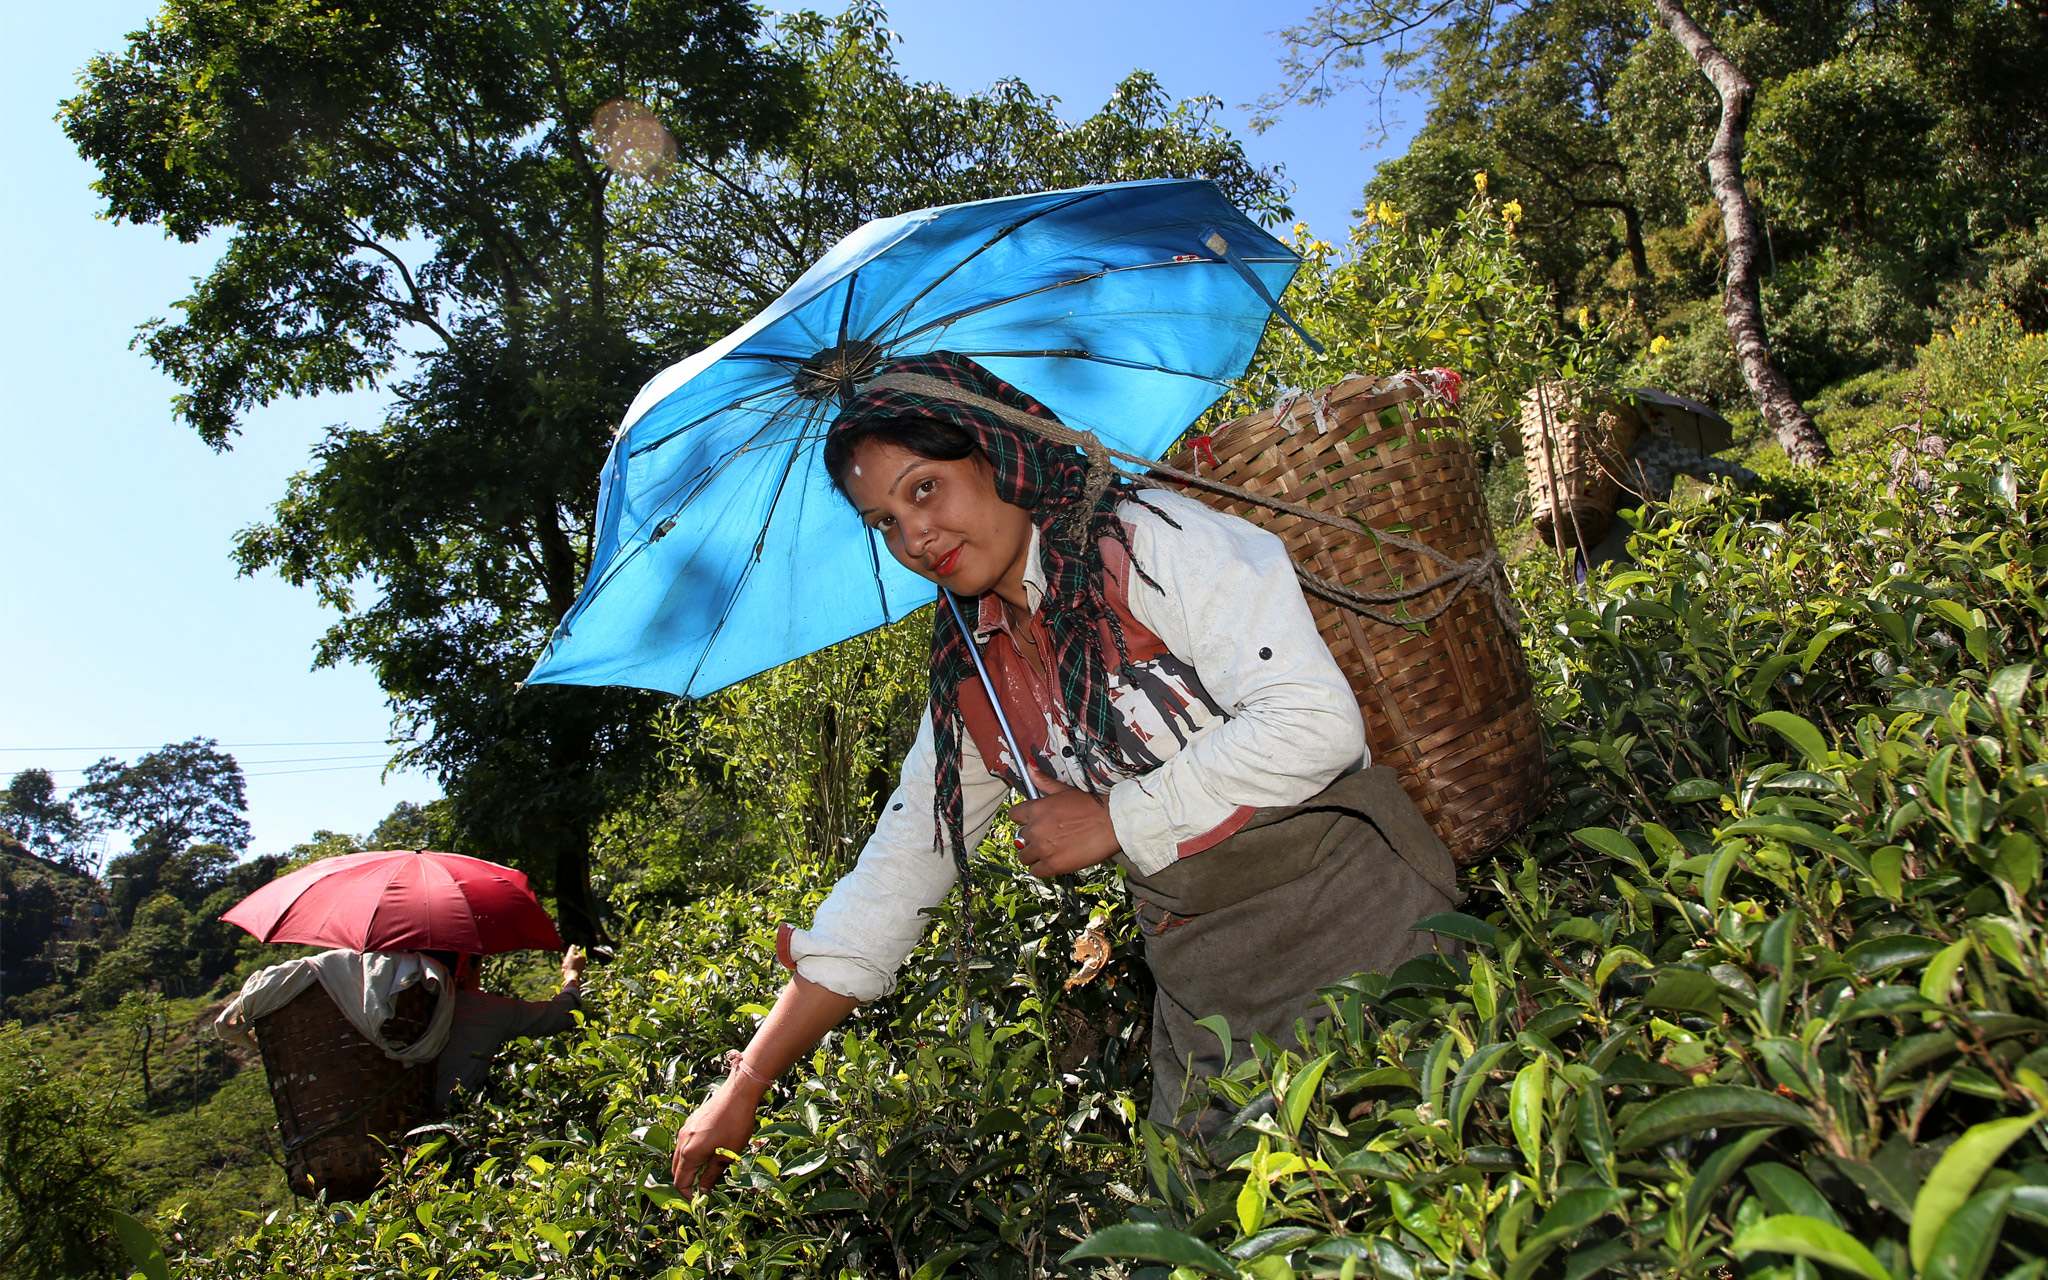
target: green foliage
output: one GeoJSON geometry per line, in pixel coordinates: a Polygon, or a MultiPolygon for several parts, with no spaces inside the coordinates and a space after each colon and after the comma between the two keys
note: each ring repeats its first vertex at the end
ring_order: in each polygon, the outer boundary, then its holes
{"type": "Polygon", "coordinates": [[[664,733],[683,776],[699,778],[724,813],[786,855],[827,870],[849,867],[875,821],[875,806],[895,788],[895,772],[915,735],[925,704],[932,619],[922,608],[906,619],[775,669],[707,698],[677,707],[664,722],[664,733]]]}
{"type": "Polygon", "coordinates": [[[118,1186],[113,1166],[128,1111],[119,1093],[102,1074],[56,1071],[45,1057],[49,1033],[28,1030],[15,1023],[0,1023],[0,1273],[28,1280],[49,1280],[105,1274],[111,1269],[114,1245],[100,1217],[100,1207],[114,1196],[118,1186]]]}
{"type": "MultiPolygon", "coordinates": [[[[587,940],[597,928],[585,874],[589,828],[651,764],[648,696],[584,691],[515,693],[537,639],[565,614],[580,584],[598,467],[618,413],[656,358],[616,299],[618,260],[606,192],[618,182],[593,142],[592,118],[604,102],[633,97],[657,114],[683,157],[769,144],[787,132],[803,99],[795,65],[757,42],[757,14],[737,0],[525,4],[474,13],[447,6],[306,5],[292,0],[174,0],[120,52],[93,60],[62,115],[114,217],[157,224],[186,240],[217,231],[227,238],[220,261],[169,321],[146,326],[141,345],[183,388],[175,408],[209,444],[227,448],[248,408],[281,398],[385,383],[400,400],[381,425],[336,427],[264,525],[243,533],[240,565],[315,587],[341,615],[319,648],[321,662],[364,661],[394,701],[402,740],[423,737],[404,759],[440,772],[468,846],[560,884],[566,926],[587,940]]],[[[701,343],[700,329],[664,338],[701,343]]]]}
{"type": "Polygon", "coordinates": [[[1073,995],[1060,990],[1066,967],[1051,941],[1077,926],[1046,887],[995,859],[996,843],[977,867],[979,913],[974,951],[963,956],[949,907],[890,997],[863,1008],[773,1097],[758,1144],[722,1187],[692,1205],[665,1185],[673,1133],[722,1073],[717,1054],[744,1039],[771,984],[774,925],[809,914],[828,878],[816,865],[792,865],[745,888],[632,919],[617,961],[592,975],[583,1034],[508,1050],[488,1095],[407,1160],[388,1187],[360,1205],[285,1215],[224,1248],[182,1262],[192,1276],[452,1272],[575,1276],[730,1275],[939,1274],[950,1266],[986,1275],[1040,1275],[1064,1251],[1136,1199],[1137,1158],[1128,1141],[1144,1044],[1143,996],[1122,964],[1073,995]]]}
{"type": "Polygon", "coordinates": [[[107,903],[99,885],[87,875],[36,856],[10,841],[0,841],[0,995],[6,998],[3,1015],[33,1021],[62,1005],[68,997],[65,984],[77,975],[81,953],[107,919],[107,903]]]}
{"type": "MultiPolygon", "coordinates": [[[[1774,357],[1805,393],[1861,372],[1910,364],[1913,347],[1987,293],[2009,307],[2015,294],[2041,305],[2036,224],[2048,207],[2044,74],[2048,29],[2036,12],[1990,0],[1914,0],[1881,6],[1795,0],[1774,5],[1686,5],[1757,86],[1745,166],[1767,226],[1765,293],[1774,357]]],[[[1288,31],[1283,85],[1264,105],[1269,113],[1356,87],[1376,96],[1395,86],[1427,92],[1429,113],[1405,154],[1381,165],[1366,192],[1367,203],[1390,202],[1427,227],[1449,226],[1465,202],[1470,173],[1488,172],[1497,195],[1527,209],[1521,248],[1567,310],[1590,305],[1632,354],[1660,337],[1679,349],[1643,369],[1667,386],[1728,404],[1741,401],[1721,308],[1719,228],[1702,237],[1699,221],[1718,223],[1702,167],[1720,107],[1706,80],[1644,5],[1601,0],[1548,0],[1511,6],[1491,0],[1329,0],[1288,31]],[[1658,252],[1674,238],[1693,241],[1682,263],[1658,252]]]]}
{"type": "Polygon", "coordinates": [[[1304,1055],[1263,1051],[1213,1086],[1243,1120],[1221,1144],[1166,1167],[1162,1198],[1133,1216],[1227,1255],[1248,1274],[1541,1275],[1654,1274],[1794,1276],[1801,1257],[1872,1278],[1968,1275],[2031,1265],[2041,1254],[2048,1151],[2036,1123],[2048,1101],[2048,934],[2043,933],[2040,843],[2048,834],[2048,680],[2035,662],[2048,606],[2037,586],[2048,555],[2038,535],[2048,497],[2048,385],[2032,340],[1968,333],[1927,359],[1963,395],[1932,424],[1949,442],[1927,489],[1892,482],[1883,452],[1866,451],[1790,515],[1765,511],[1783,500],[1730,498],[1665,513],[1634,537],[1635,566],[1580,593],[1534,589],[1530,638],[1560,783],[1555,805],[1491,870],[1467,917],[1422,922],[1472,943],[1467,963],[1420,962],[1332,987],[1304,1055]]]}
{"type": "Polygon", "coordinates": [[[380,423],[335,427],[264,523],[240,535],[239,566],[312,588],[340,615],[317,649],[320,663],[363,662],[394,703],[401,763],[435,771],[449,799],[442,844],[519,866],[555,896],[565,933],[587,943],[601,932],[588,859],[599,826],[659,788],[658,696],[622,690],[519,686],[536,649],[575,601],[588,565],[598,472],[619,414],[651,369],[707,343],[782,292],[828,246],[867,218],[950,201],[1116,178],[1211,174],[1243,201],[1278,215],[1279,188],[1213,120],[1214,102],[1172,102],[1150,77],[1133,77],[1095,117],[1073,126],[1020,84],[965,97],[900,75],[880,9],[863,4],[832,20],[797,14],[765,33],[757,10],[736,0],[544,1],[473,14],[454,6],[307,5],[296,0],[175,0],[120,53],[93,60],[62,114],[114,216],[228,241],[219,263],[170,320],[145,327],[143,349],[183,387],[177,411],[211,445],[228,447],[249,407],[285,397],[385,384],[399,401],[380,423]],[[593,123],[600,106],[625,97],[644,103],[673,138],[674,157],[654,173],[625,177],[606,166],[593,123]]]}
{"type": "Polygon", "coordinates": [[[862,222],[926,207],[1106,181],[1199,175],[1215,180],[1238,205],[1269,221],[1289,216],[1279,175],[1249,163],[1240,144],[1213,120],[1220,103],[1204,97],[1176,102],[1149,73],[1133,72],[1098,112],[1075,124],[1061,119],[1056,102],[1006,78],[982,93],[961,94],[939,83],[906,81],[892,52],[897,39],[880,4],[861,0],[831,19],[806,10],[783,17],[773,35],[774,47],[803,65],[812,108],[791,139],[773,152],[748,151],[679,166],[659,181],[618,192],[620,234],[646,255],[633,281],[656,329],[715,313],[727,328],[767,305],[840,238],[862,222]]]}
{"type": "Polygon", "coordinates": [[[15,773],[5,791],[0,793],[0,828],[42,857],[82,871],[90,871],[83,842],[93,833],[93,825],[70,800],[57,800],[53,776],[45,769],[29,768],[15,773]]]}
{"type": "MultiPolygon", "coordinates": [[[[454,835],[447,800],[434,800],[423,806],[409,801],[399,801],[393,809],[361,842],[362,848],[372,850],[401,849],[444,849],[453,843],[454,835]]],[[[315,842],[324,834],[334,833],[316,833],[315,842]]]]}
{"type": "Polygon", "coordinates": [[[80,1000],[88,1013],[110,1010],[144,987],[184,995],[183,986],[193,975],[187,958],[189,919],[186,909],[168,893],[159,893],[137,909],[130,929],[118,946],[104,953],[80,983],[80,1000]]]}
{"type": "Polygon", "coordinates": [[[74,794],[74,802],[109,825],[133,833],[136,850],[162,850],[169,854],[195,843],[208,843],[234,850],[245,848],[249,840],[245,779],[233,755],[219,750],[217,740],[195,737],[185,742],[168,744],[131,764],[106,756],[85,769],[86,782],[74,794]]]}
{"type": "MultiPolygon", "coordinates": [[[[634,916],[618,960],[594,978],[583,1035],[512,1052],[482,1102],[415,1153],[391,1186],[360,1206],[294,1212],[183,1261],[194,1276],[406,1274],[727,1275],[1103,1274],[1116,1266],[1222,1277],[1471,1275],[1506,1280],[1583,1280],[1601,1272],[1801,1280],[1817,1266],[1880,1280],[2026,1274],[2048,1240],[2048,1151],[2036,1115],[2048,1107],[2048,958],[2040,850],[2048,835],[2048,672],[2036,663],[2048,564],[2048,383],[2038,341],[1990,319],[1929,346],[1922,365],[1943,398],[1906,407],[1947,451],[1920,455],[1930,483],[1896,483],[1889,451],[1862,447],[1797,494],[1717,498],[1640,517],[1633,568],[1569,590],[1546,572],[1527,576],[1528,637],[1559,780],[1553,808],[1492,865],[1472,870],[1473,900],[1420,926],[1467,942],[1463,960],[1426,959],[1328,988],[1302,1054],[1262,1043],[1211,1086],[1239,1121],[1206,1151],[1139,1123],[1145,990],[1118,964],[1106,984],[1060,993],[1060,905],[989,848],[976,868],[984,918],[964,971],[950,903],[890,998],[870,1006],[794,1073],[724,1188],[691,1205],[665,1187],[668,1144],[778,980],[769,962],[775,921],[805,918],[831,873],[812,858],[781,857],[742,886],[634,916]]],[[[841,678],[853,660],[784,679],[841,678]]]]}
{"type": "Polygon", "coordinates": [[[1448,367],[1465,375],[1458,410],[1475,439],[1486,440],[1501,430],[1514,433],[1521,395],[1540,380],[1564,377],[1582,384],[1611,382],[1614,370],[1606,333],[1588,313],[1561,318],[1551,293],[1520,249],[1521,206],[1488,195],[1489,176],[1482,173],[1467,179],[1468,199],[1443,226],[1421,227],[1384,202],[1370,206],[1342,254],[1297,227],[1297,246],[1305,262],[1283,300],[1299,323],[1326,347],[1319,355],[1277,325],[1268,331],[1252,373],[1210,416],[1225,419],[1271,403],[1286,388],[1327,387],[1353,371],[1448,367]]]}

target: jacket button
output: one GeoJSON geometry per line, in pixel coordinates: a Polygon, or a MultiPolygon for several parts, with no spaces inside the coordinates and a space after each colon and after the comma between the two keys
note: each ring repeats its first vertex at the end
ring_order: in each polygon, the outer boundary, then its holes
{"type": "Polygon", "coordinates": [[[1259,651],[1259,657],[1263,660],[1270,660],[1272,656],[1272,651],[1270,647],[1262,647],[1259,651]]]}

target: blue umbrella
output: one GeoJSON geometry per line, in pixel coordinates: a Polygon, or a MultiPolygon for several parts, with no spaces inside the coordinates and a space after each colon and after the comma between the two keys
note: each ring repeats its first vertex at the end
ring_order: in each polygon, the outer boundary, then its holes
{"type": "Polygon", "coordinates": [[[842,400],[882,359],[943,349],[969,356],[1114,449],[1156,458],[1242,373],[1300,260],[1288,247],[1247,219],[1207,180],[1162,180],[1081,188],[930,209],[870,222],[838,244],[773,305],[724,339],[654,377],[630,406],[603,472],[592,567],[580,597],[554,634],[528,682],[635,686],[697,697],[901,617],[934,598],[933,587],[889,558],[832,488],[822,464],[822,439],[842,400]]]}

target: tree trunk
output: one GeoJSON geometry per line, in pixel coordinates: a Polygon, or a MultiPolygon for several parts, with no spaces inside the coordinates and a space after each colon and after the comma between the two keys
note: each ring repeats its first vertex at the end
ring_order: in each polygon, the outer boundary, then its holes
{"type": "Polygon", "coordinates": [[[591,864],[588,833],[569,832],[557,847],[554,874],[558,920],[561,934],[566,942],[587,948],[606,945],[609,940],[602,923],[600,906],[591,883],[591,864]]]}
{"type": "Polygon", "coordinates": [[[1719,125],[1707,158],[1711,187],[1722,210],[1728,257],[1724,309],[1734,350],[1753,400],[1794,465],[1817,466],[1833,459],[1829,445],[1770,356],[1757,279],[1757,262],[1762,235],[1760,221],[1743,185],[1742,166],[1748,116],[1755,91],[1752,83],[1706,34],[1677,0],[1652,0],[1661,23],[1687,51],[1719,94],[1722,109],[1719,125]]]}

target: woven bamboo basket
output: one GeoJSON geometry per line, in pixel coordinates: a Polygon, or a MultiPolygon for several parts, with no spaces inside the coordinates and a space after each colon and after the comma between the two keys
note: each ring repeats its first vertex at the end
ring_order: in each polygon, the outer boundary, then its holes
{"type": "MultiPolygon", "coordinates": [[[[407,1131],[429,1122],[433,1100],[434,1063],[409,1066],[389,1058],[348,1022],[320,984],[314,983],[284,1007],[257,1020],[255,1028],[285,1150],[288,1181],[295,1194],[311,1198],[324,1191],[329,1201],[359,1200],[373,1191],[382,1178],[385,1161],[407,1131]]],[[[426,1029],[435,1008],[437,995],[422,982],[397,994],[385,1037],[396,1046],[409,1043],[426,1029]]]]}
{"type": "Polygon", "coordinates": [[[1642,429],[1640,417],[1628,406],[1609,401],[1582,402],[1561,383],[1550,382],[1533,389],[1521,401],[1521,433],[1532,519],[1540,538],[1563,553],[1581,545],[1590,548],[1604,536],[1618,506],[1627,453],[1642,429]]]}
{"type": "MultiPolygon", "coordinates": [[[[1392,766],[1425,817],[1461,863],[1491,850],[1538,813],[1548,791],[1543,738],[1522,649],[1486,590],[1468,589],[1428,624],[1390,625],[1309,594],[1308,603],[1362,710],[1374,763],[1392,766]]],[[[1212,433],[1213,469],[1202,458],[1201,475],[1406,536],[1458,561],[1469,561],[1495,548],[1476,463],[1455,418],[1425,416],[1419,387],[1354,376],[1319,394],[1328,431],[1319,431],[1307,404],[1276,425],[1271,410],[1238,419],[1212,433]]],[[[1417,553],[1225,495],[1186,485],[1186,493],[1277,533],[1297,563],[1326,579],[1361,592],[1392,590],[1440,576],[1442,569],[1417,553]]],[[[1456,589],[1448,585],[1407,603],[1408,614],[1425,614],[1456,589]]],[[[1197,455],[1185,450],[1168,461],[1177,470],[1197,472],[1197,455]]]]}

